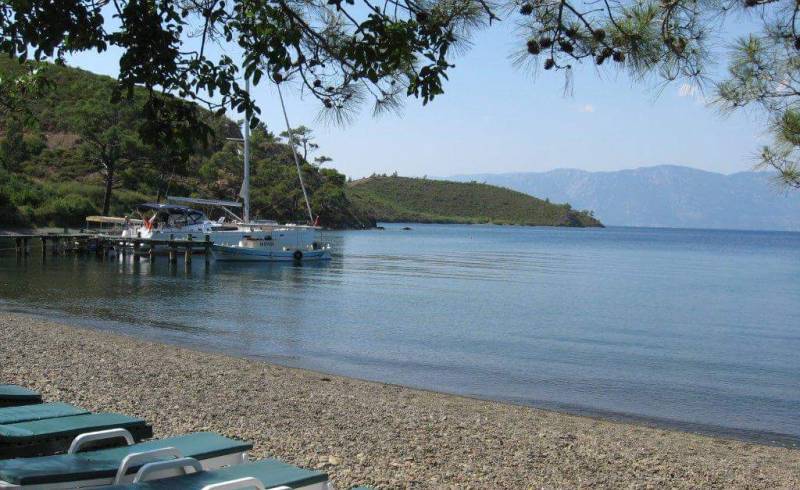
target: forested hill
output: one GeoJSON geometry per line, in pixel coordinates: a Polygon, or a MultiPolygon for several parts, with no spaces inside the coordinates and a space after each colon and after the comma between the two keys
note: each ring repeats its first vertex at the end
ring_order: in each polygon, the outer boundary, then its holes
{"type": "Polygon", "coordinates": [[[349,183],[347,192],[349,199],[360,207],[368,209],[378,221],[397,222],[478,223],[582,227],[603,225],[595,219],[590,211],[575,211],[567,204],[555,204],[509,189],[478,183],[459,183],[446,181],[392,176],[373,176],[349,183]]]}
{"type": "MultiPolygon", "coordinates": [[[[200,116],[212,130],[208,142],[187,149],[168,144],[158,148],[144,143],[139,135],[144,119],[141,115],[144,95],[137,92],[134,102],[111,104],[114,79],[69,67],[41,64],[38,71],[46,82],[38,93],[30,94],[25,101],[26,113],[0,108],[0,228],[36,225],[80,226],[87,215],[101,214],[105,205],[106,184],[111,173],[111,190],[108,215],[128,214],[135,204],[169,195],[176,195],[237,200],[241,186],[243,169],[240,144],[226,139],[241,136],[237,123],[203,110],[200,116]]],[[[253,215],[259,218],[301,222],[307,219],[295,166],[285,138],[277,137],[265,128],[260,126],[252,134],[252,171],[251,190],[253,215]]],[[[309,159],[303,165],[304,178],[309,191],[314,213],[320,215],[322,225],[333,227],[369,227],[375,224],[366,213],[354,207],[345,194],[346,177],[332,168],[321,168],[309,162],[314,156],[311,134],[304,133],[299,151],[309,159]]],[[[9,80],[28,68],[5,56],[0,56],[0,80],[9,80]]]]}

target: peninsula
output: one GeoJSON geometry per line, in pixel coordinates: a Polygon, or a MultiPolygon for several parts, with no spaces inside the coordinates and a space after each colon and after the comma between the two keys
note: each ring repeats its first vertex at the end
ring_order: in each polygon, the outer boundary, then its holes
{"type": "Polygon", "coordinates": [[[390,222],[456,223],[476,224],[483,223],[540,226],[594,227],[603,226],[593,215],[592,211],[576,211],[568,204],[556,204],[510,189],[475,182],[465,183],[429,179],[392,176],[373,176],[348,183],[347,196],[357,207],[362,209],[377,221],[390,222]]]}

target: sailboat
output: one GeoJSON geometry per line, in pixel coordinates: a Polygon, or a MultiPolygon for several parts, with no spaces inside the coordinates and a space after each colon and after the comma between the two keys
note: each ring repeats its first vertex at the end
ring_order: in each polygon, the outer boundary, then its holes
{"type": "MultiPolygon", "coordinates": [[[[215,241],[211,249],[215,260],[254,262],[306,261],[329,260],[331,256],[330,245],[322,243],[320,239],[320,229],[314,219],[303,178],[298,153],[293,143],[294,139],[279,84],[278,90],[298,176],[310,221],[314,225],[278,225],[274,222],[250,221],[250,164],[249,139],[250,123],[249,118],[245,121],[244,136],[244,175],[241,196],[243,200],[243,221],[237,223],[238,231],[250,232],[234,244],[215,241]]],[[[249,93],[249,81],[246,81],[246,88],[249,93]]]]}

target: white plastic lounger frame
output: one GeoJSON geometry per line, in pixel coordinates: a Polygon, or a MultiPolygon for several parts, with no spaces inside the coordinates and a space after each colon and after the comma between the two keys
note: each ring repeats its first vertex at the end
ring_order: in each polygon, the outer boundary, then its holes
{"type": "Polygon", "coordinates": [[[133,483],[135,483],[174,476],[178,476],[173,474],[165,474],[169,472],[179,471],[179,474],[189,474],[195,472],[199,472],[203,471],[203,467],[199,461],[193,458],[187,457],[165,461],[161,461],[148,463],[141,467],[133,479],[133,483]],[[190,467],[193,471],[187,471],[190,467]]]}
{"type": "MultiPolygon", "coordinates": [[[[246,477],[238,479],[204,486],[201,490],[241,490],[246,489],[265,490],[265,488],[259,479],[252,477],[246,477]]],[[[282,488],[290,488],[288,487],[279,487],[282,488]]]]}
{"type": "MultiPolygon", "coordinates": [[[[253,477],[246,477],[244,478],[208,485],[202,488],[201,490],[242,490],[247,489],[266,490],[261,481],[253,477]]],[[[281,486],[277,487],[274,487],[268,490],[292,490],[291,487],[285,486],[281,486]]]]}
{"type": "MultiPolygon", "coordinates": [[[[196,459],[187,457],[166,461],[153,462],[146,464],[139,469],[132,483],[135,483],[164,478],[164,471],[178,470],[186,474],[203,471],[202,465],[196,459]]],[[[200,490],[243,490],[247,489],[266,490],[261,481],[254,477],[246,477],[238,479],[207,485],[200,490]]],[[[280,486],[269,489],[272,490],[293,490],[289,486],[280,486]]]]}
{"type": "MultiPolygon", "coordinates": [[[[171,456],[176,460],[183,457],[181,452],[173,447],[168,447],[159,449],[129,454],[122,461],[112,484],[117,485],[123,483],[130,468],[145,463],[151,464],[158,461],[159,458],[171,456]]],[[[138,477],[141,472],[147,465],[142,466],[134,479],[138,477]]]]}
{"type": "Polygon", "coordinates": [[[83,446],[91,442],[121,438],[125,439],[127,445],[131,445],[136,442],[130,432],[123,428],[117,428],[80,434],[73,440],[66,454],[74,454],[80,451],[83,446]]]}

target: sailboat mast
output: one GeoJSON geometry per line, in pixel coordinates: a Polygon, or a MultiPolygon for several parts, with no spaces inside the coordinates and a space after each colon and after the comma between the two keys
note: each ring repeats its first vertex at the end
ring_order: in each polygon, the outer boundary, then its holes
{"type": "MultiPolygon", "coordinates": [[[[250,223],[250,157],[249,145],[250,123],[250,118],[248,114],[245,119],[244,138],[244,163],[243,186],[243,218],[245,223],[250,223]]],[[[246,91],[249,97],[249,80],[245,80],[246,87],[246,91]]]]}
{"type": "Polygon", "coordinates": [[[314,223],[314,218],[304,182],[294,136],[290,125],[284,101],[279,83],[275,83],[277,88],[286,125],[289,138],[290,147],[292,150],[293,156],[296,166],[299,180],[305,201],[310,223],[314,223]]]}

